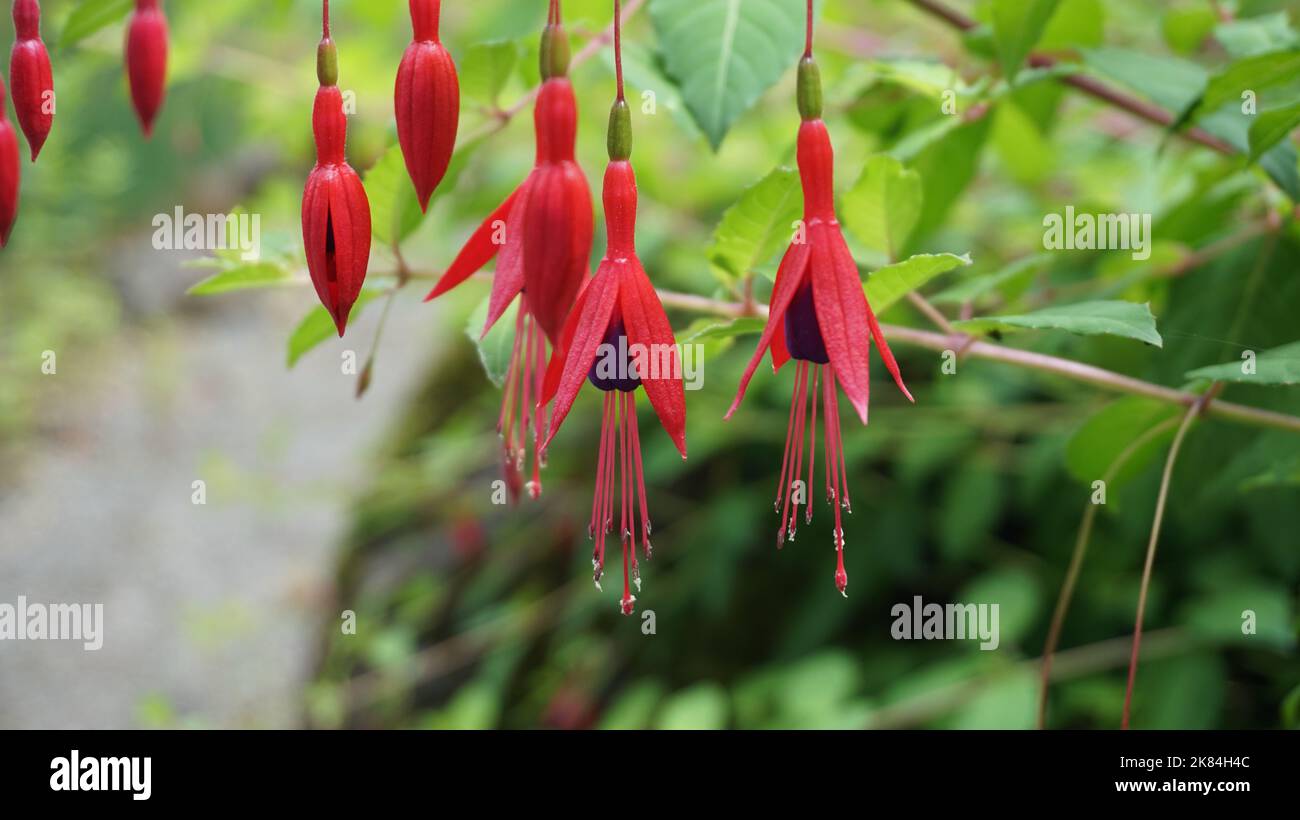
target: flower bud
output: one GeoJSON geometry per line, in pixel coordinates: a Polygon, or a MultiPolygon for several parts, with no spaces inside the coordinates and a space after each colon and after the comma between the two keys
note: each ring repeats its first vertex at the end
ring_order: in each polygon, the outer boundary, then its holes
{"type": "Polygon", "coordinates": [[[40,37],[40,9],[37,0],[15,0],[12,10],[16,36],[11,53],[10,68],[10,79],[17,119],[29,143],[32,162],[36,159],[51,130],[54,113],[54,90],[51,64],[48,52],[40,37]]]}
{"type": "Polygon", "coordinates": [[[168,52],[168,29],[166,20],[160,7],[160,0],[137,0],[135,10],[130,18],[125,52],[128,76],[133,104],[146,137],[151,136],[156,116],[162,105],[165,96],[168,52]]]}
{"type": "Polygon", "coordinates": [[[20,159],[16,132],[7,118],[4,105],[5,93],[5,84],[0,78],[0,249],[6,246],[16,219],[19,201],[20,173],[20,159]]]}
{"type": "Polygon", "coordinates": [[[446,174],[455,146],[459,116],[459,84],[454,61],[438,40],[439,0],[411,0],[410,5],[414,34],[413,42],[406,49],[397,74],[395,93],[395,109],[399,141],[409,174],[416,189],[422,210],[427,210],[431,196],[446,174]]]}

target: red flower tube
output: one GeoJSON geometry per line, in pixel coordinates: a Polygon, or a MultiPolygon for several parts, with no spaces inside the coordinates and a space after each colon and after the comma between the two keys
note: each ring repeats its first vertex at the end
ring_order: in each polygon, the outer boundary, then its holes
{"type": "Polygon", "coordinates": [[[37,0],[14,0],[12,12],[16,36],[11,52],[10,69],[10,80],[17,119],[29,143],[31,160],[35,161],[51,130],[54,114],[54,88],[51,64],[48,52],[40,37],[40,8],[37,0]]]}
{"type": "Polygon", "coordinates": [[[347,127],[342,95],[338,85],[338,63],[336,46],[330,38],[329,19],[329,0],[324,0],[324,36],[318,47],[318,76],[320,84],[313,109],[313,127],[317,150],[317,161],[307,180],[302,205],[302,230],[309,272],[319,298],[334,320],[340,336],[344,334],[351,309],[359,295],[367,273],[371,244],[371,214],[367,195],[360,179],[345,158],[347,127]]]}
{"type": "Polygon", "coordinates": [[[446,173],[455,147],[459,115],[459,87],[455,64],[450,55],[439,41],[440,0],[409,0],[414,32],[413,42],[406,49],[398,71],[395,90],[395,109],[399,141],[410,176],[416,188],[422,210],[427,211],[429,200],[446,173]]]}
{"type": "Polygon", "coordinates": [[[132,102],[146,137],[151,136],[157,114],[162,106],[165,95],[168,53],[168,28],[166,19],[160,7],[160,0],[136,0],[136,7],[129,20],[125,52],[132,102]]]}
{"type": "MultiPolygon", "coordinates": [[[[868,419],[870,342],[874,338],[887,369],[904,395],[913,401],[866,297],[858,270],[843,236],[834,205],[833,151],[826,126],[821,118],[822,100],[819,71],[812,55],[812,6],[808,4],[808,47],[799,66],[798,100],[802,121],[798,139],[798,161],[805,198],[804,228],[789,249],[780,265],[770,301],[769,317],[756,350],[744,374],[727,419],[736,411],[763,355],[770,349],[774,372],[792,357],[798,363],[776,506],[781,519],[777,534],[778,547],[795,537],[801,493],[795,492],[803,475],[805,429],[810,426],[806,487],[812,487],[815,475],[815,448],[819,383],[823,416],[826,463],[823,470],[827,496],[835,511],[834,541],[837,553],[836,586],[844,594],[847,587],[841,510],[852,511],[839,417],[837,386],[843,390],[865,425],[868,419]]],[[[806,503],[805,522],[812,522],[811,502],[806,503]]]]}
{"type": "Polygon", "coordinates": [[[514,345],[508,370],[498,428],[503,438],[505,477],[513,499],[522,483],[530,427],[534,451],[532,476],[526,487],[534,499],[541,493],[540,467],[545,464],[540,439],[546,420],[545,409],[537,406],[546,364],[547,346],[555,346],[575,298],[588,275],[594,228],[593,206],[586,176],[575,160],[577,103],[568,77],[569,45],[562,26],[559,0],[552,0],[549,20],[541,41],[541,73],[544,79],[535,106],[536,159],[534,169],[520,187],[480,225],[425,300],[432,300],[452,289],[499,255],[483,334],[492,327],[518,295],[520,300],[514,345]]]}
{"type": "Polygon", "coordinates": [[[5,97],[5,84],[0,77],[0,248],[6,247],[16,219],[18,210],[21,168],[17,134],[7,117],[4,105],[5,97]]]}
{"type": "Polygon", "coordinates": [[[623,92],[619,23],[620,8],[615,0],[615,41],[618,97],[611,113],[609,139],[610,162],[605,173],[603,195],[607,226],[607,252],[594,277],[585,286],[569,316],[546,373],[541,403],[556,401],[547,438],[548,446],[567,416],[584,381],[604,392],[601,440],[598,449],[595,492],[588,533],[594,539],[593,574],[598,589],[604,570],[606,535],[612,531],[616,507],[623,554],[624,589],[620,604],[623,614],[633,614],[635,601],[630,582],[641,584],[636,554],[639,531],[643,557],[651,557],[650,530],[634,392],[641,387],[681,455],[686,458],[684,390],[679,353],[673,332],[657,294],[638,259],[635,244],[637,189],[630,159],[632,138],[630,111],[623,92]]]}

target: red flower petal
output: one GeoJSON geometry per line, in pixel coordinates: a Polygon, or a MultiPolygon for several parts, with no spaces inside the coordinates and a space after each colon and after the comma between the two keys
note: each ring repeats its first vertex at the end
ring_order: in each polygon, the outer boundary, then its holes
{"type": "Polygon", "coordinates": [[[859,272],[837,225],[823,223],[809,227],[813,249],[811,269],[814,303],[825,346],[838,381],[865,425],[868,417],[869,374],[868,370],[870,343],[868,334],[864,332],[869,326],[869,311],[859,272]]]}
{"type": "Polygon", "coordinates": [[[685,436],[685,402],[680,355],[673,332],[659,297],[639,261],[633,256],[621,267],[620,304],[630,350],[645,350],[649,373],[638,373],[643,387],[663,426],[684,458],[687,454],[685,436]]]}
{"type": "Polygon", "coordinates": [[[528,185],[527,180],[523,185],[513,193],[492,213],[483,222],[466,243],[452,264],[425,298],[426,302],[436,298],[463,282],[489,262],[497,253],[500,247],[492,241],[497,229],[497,223],[508,221],[514,205],[528,185]]]}
{"type": "Polygon", "coordinates": [[[743,375],[735,399],[724,417],[729,419],[738,408],[760,361],[777,333],[781,333],[782,340],[781,347],[784,353],[784,316],[788,307],[804,278],[809,265],[812,249],[807,242],[791,244],[779,268],[770,303],[770,310],[767,324],[756,349],[743,375]]]}
{"type": "Polygon", "coordinates": [[[516,202],[505,227],[505,243],[501,250],[494,275],[485,324],[481,335],[485,337],[491,328],[523,289],[525,283],[523,261],[524,231],[536,175],[535,171],[525,183],[525,193],[516,202]]]}
{"type": "Polygon", "coordinates": [[[779,372],[781,368],[790,358],[786,344],[785,337],[784,317],[782,322],[778,324],[771,340],[770,347],[770,352],[772,360],[773,373],[779,372]]]}
{"type": "Polygon", "coordinates": [[[556,404],[552,411],[546,443],[550,443],[570,410],[578,392],[587,377],[593,362],[609,328],[619,296],[620,277],[614,263],[603,263],[594,278],[587,284],[562,334],[562,347],[553,352],[543,390],[543,405],[555,398],[556,404]],[[551,371],[555,371],[559,361],[559,376],[553,376],[551,371]]]}

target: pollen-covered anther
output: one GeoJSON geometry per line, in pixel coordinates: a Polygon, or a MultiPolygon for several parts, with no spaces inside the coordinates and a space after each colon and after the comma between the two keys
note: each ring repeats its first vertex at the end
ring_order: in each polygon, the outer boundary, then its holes
{"type": "Polygon", "coordinates": [[[635,611],[636,596],[628,594],[621,599],[620,606],[622,614],[629,616],[633,615],[635,611]]]}

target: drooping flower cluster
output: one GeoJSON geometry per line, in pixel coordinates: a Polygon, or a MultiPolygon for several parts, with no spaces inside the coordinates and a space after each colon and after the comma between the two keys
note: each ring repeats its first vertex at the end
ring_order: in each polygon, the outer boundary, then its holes
{"type": "Polygon", "coordinates": [[[912,399],[864,292],[858,269],[842,234],[834,203],[834,156],[829,134],[822,117],[822,94],[819,71],[812,52],[812,7],[809,3],[807,48],[798,68],[798,102],[802,120],[798,138],[798,162],[805,199],[803,224],[781,263],[770,299],[769,317],[756,350],[745,371],[727,418],[736,411],[764,354],[770,350],[774,372],[792,358],[798,361],[776,507],[781,517],[777,535],[778,546],[795,537],[800,503],[804,502],[806,523],[812,520],[811,500],[802,497],[813,484],[819,391],[824,420],[825,490],[835,516],[833,535],[837,556],[835,583],[841,593],[847,592],[842,511],[852,511],[839,415],[837,388],[841,388],[865,425],[868,419],[870,342],[874,339],[885,365],[902,393],[912,399]],[[803,482],[805,431],[809,432],[807,484],[803,482]]]}
{"type": "Polygon", "coordinates": [[[546,409],[538,406],[548,349],[557,347],[564,322],[588,274],[594,229],[593,207],[587,180],[576,159],[577,102],[568,76],[569,50],[558,0],[552,0],[548,22],[542,37],[541,60],[542,83],[535,106],[536,158],[534,168],[519,188],[481,224],[427,297],[429,301],[453,289],[493,259],[497,259],[484,334],[497,322],[517,296],[520,303],[498,430],[502,436],[504,473],[513,498],[522,487],[530,436],[533,444],[532,474],[526,485],[530,496],[540,496],[544,454],[540,439],[546,424],[546,409]]]}

